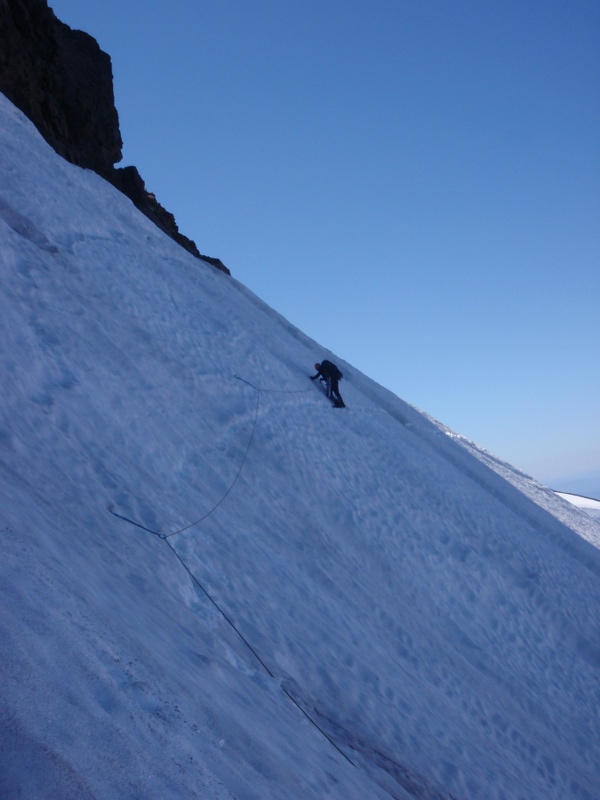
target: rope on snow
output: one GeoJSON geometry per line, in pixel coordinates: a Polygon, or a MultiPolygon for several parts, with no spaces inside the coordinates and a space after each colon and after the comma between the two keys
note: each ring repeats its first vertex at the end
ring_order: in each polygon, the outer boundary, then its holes
{"type": "MultiPolygon", "coordinates": [[[[195,521],[173,532],[167,534],[152,530],[129,518],[114,511],[112,505],[108,506],[109,513],[159,538],[164,540],[193,581],[246,646],[270,677],[275,679],[275,675],[235,624],[197,578],[168,539],[187,530],[203,521],[215,511],[224,501],[231,492],[239,478],[246,461],[254,436],[257,423],[261,392],[274,393],[302,393],[310,389],[296,391],[260,389],[245,379],[235,375],[234,377],[252,387],[256,392],[256,405],[252,429],[245,452],[236,475],[226,492],[212,509],[195,521]]],[[[279,683],[280,688],[289,699],[309,721],[352,766],[357,766],[349,757],[318,724],[283,685],[279,683]]]]}

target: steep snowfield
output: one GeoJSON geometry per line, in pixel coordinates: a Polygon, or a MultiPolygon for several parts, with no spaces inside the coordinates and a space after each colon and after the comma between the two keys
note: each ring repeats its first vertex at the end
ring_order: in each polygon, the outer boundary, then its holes
{"type": "Polygon", "coordinates": [[[314,362],[329,355],[234,280],[189,256],[136,211],[128,200],[94,174],[69,165],[53,153],[23,116],[0,95],[1,371],[0,433],[1,627],[0,797],[31,800],[314,799],[590,800],[600,797],[600,525],[567,502],[418,411],[336,358],[346,376],[340,387],[349,408],[334,411],[319,387],[308,380],[314,362]]]}

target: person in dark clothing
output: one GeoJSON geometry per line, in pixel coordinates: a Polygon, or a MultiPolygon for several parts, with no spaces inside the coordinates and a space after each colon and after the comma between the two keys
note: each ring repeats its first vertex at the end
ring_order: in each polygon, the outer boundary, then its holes
{"type": "Polygon", "coordinates": [[[327,396],[333,400],[335,408],[344,408],[345,404],[339,392],[339,382],[343,377],[343,375],[336,365],[330,361],[325,360],[320,363],[315,363],[316,374],[310,378],[314,381],[317,377],[326,382],[327,390],[327,396]]]}

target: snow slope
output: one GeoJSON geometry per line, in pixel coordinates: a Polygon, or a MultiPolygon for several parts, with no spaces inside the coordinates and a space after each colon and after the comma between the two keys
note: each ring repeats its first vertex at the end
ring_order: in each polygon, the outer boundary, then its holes
{"type": "Polygon", "coordinates": [[[600,501],[592,498],[570,493],[562,492],[556,492],[559,496],[566,500],[596,519],[600,519],[600,501]]]}
{"type": "Polygon", "coordinates": [[[66,163],[52,152],[25,118],[0,95],[1,369],[0,435],[1,627],[0,796],[4,798],[268,800],[416,798],[467,800],[590,800],[600,797],[600,755],[600,525],[569,503],[420,412],[335,357],[346,376],[340,387],[349,409],[335,411],[309,376],[314,361],[329,355],[234,280],[191,257],[140,215],[128,200],[96,175],[66,163]]]}

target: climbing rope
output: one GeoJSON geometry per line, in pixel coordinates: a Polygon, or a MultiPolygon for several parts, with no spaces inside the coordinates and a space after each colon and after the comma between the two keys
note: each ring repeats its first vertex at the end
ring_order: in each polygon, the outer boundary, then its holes
{"type": "Polygon", "coordinates": [[[275,677],[268,667],[234,623],[213,598],[193,573],[184,560],[170,542],[166,540],[167,544],[192,579],[193,581],[236,633],[246,646],[250,650],[257,660],[269,675],[272,679],[275,677]]]}
{"type": "MultiPolygon", "coordinates": [[[[276,677],[269,667],[231,619],[214,599],[194,574],[172,544],[166,539],[164,540],[193,581],[246,646],[269,676],[275,680],[276,677]]],[[[348,762],[354,766],[356,765],[318,724],[299,703],[293,695],[279,682],[281,690],[312,724],[330,743],[348,762]]]]}
{"type": "Polygon", "coordinates": [[[261,389],[240,376],[234,375],[234,378],[248,385],[256,391],[256,406],[250,436],[242,459],[238,470],[233,480],[224,494],[214,506],[201,517],[177,530],[167,533],[153,530],[130,518],[114,511],[114,507],[111,503],[108,507],[109,512],[115,516],[145,531],[163,539],[167,539],[188,530],[206,519],[215,512],[230,494],[238,480],[240,476],[247,459],[254,436],[257,424],[261,393],[265,393],[272,394],[276,393],[297,394],[309,391],[311,389],[293,390],[261,389]]]}
{"type": "MultiPolygon", "coordinates": [[[[164,540],[192,580],[245,645],[269,676],[275,680],[275,675],[235,624],[202,584],[169,540],[170,538],[187,530],[203,521],[208,517],[221,505],[231,492],[239,478],[246,461],[256,431],[261,392],[276,393],[302,393],[311,390],[277,390],[261,389],[238,375],[234,377],[252,387],[256,392],[256,404],[253,423],[249,439],[238,470],[232,482],[225,493],[213,507],[200,518],[179,529],[168,534],[153,530],[114,511],[114,507],[109,504],[108,509],[111,514],[159,538],[164,540]]],[[[324,737],[352,766],[356,766],[349,757],[318,724],[283,685],[279,683],[280,688],[288,698],[310,722],[324,737]]]]}
{"type": "MultiPolygon", "coordinates": [[[[185,531],[201,522],[210,516],[221,505],[231,492],[239,478],[246,461],[255,433],[258,416],[260,400],[260,394],[261,390],[253,387],[256,391],[256,406],[252,428],[248,443],[238,470],[233,481],[225,493],[218,502],[212,509],[195,521],[181,528],[166,535],[167,539],[185,531]]],[[[248,381],[243,381],[249,385],[252,386],[248,381]]],[[[244,380],[239,377],[238,380],[244,380]]]]}

